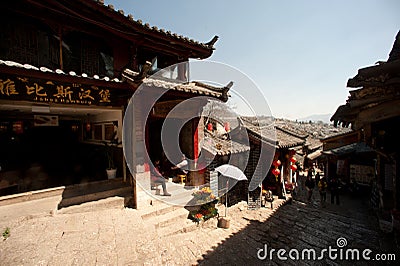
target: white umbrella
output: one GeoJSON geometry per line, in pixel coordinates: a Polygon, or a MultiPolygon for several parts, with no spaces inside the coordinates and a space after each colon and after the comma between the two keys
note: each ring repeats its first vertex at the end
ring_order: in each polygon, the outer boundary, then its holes
{"type": "Polygon", "coordinates": [[[226,195],[226,199],[225,218],[227,215],[227,206],[228,208],[227,202],[228,196],[227,198],[229,186],[229,178],[231,178],[239,181],[243,180],[247,180],[247,178],[245,174],[237,167],[229,164],[225,164],[215,168],[215,170],[225,177],[228,177],[226,185],[226,190],[227,188],[226,195]]]}
{"type": "Polygon", "coordinates": [[[247,180],[247,178],[245,174],[237,167],[229,164],[225,164],[215,168],[215,170],[219,172],[221,175],[237,180],[247,180]]]}

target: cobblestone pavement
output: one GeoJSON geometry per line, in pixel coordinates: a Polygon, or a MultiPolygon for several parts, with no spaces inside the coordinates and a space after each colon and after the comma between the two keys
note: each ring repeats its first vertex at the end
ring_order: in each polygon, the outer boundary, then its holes
{"type": "MultiPolygon", "coordinates": [[[[195,231],[167,236],[159,236],[155,228],[148,225],[143,221],[137,210],[127,209],[112,209],[82,213],[49,215],[44,217],[27,218],[11,221],[0,221],[1,228],[10,227],[10,235],[8,239],[0,242],[0,265],[197,265],[299,265],[350,265],[358,263],[326,257],[319,261],[307,260],[294,261],[290,260],[283,261],[278,259],[276,250],[272,259],[259,260],[257,253],[262,256],[266,246],[269,253],[271,249],[287,249],[286,258],[290,249],[300,250],[313,248],[318,252],[330,246],[337,248],[337,239],[343,237],[347,243],[344,248],[372,249],[373,254],[384,252],[389,253],[399,252],[391,238],[379,232],[377,221],[360,200],[343,196],[340,206],[327,204],[326,208],[320,208],[318,202],[307,204],[302,202],[301,190],[298,199],[273,210],[269,208],[262,208],[258,210],[248,210],[244,202],[231,207],[227,213],[230,220],[230,229],[216,228],[217,220],[211,220],[201,225],[195,231]]],[[[276,200],[276,206],[283,202],[276,200]]],[[[360,265],[368,264],[365,260],[360,265]]]]}

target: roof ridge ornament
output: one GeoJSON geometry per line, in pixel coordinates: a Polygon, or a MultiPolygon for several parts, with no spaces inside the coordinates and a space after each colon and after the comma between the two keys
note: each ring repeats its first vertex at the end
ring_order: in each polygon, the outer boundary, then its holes
{"type": "Polygon", "coordinates": [[[218,41],[219,37],[220,36],[215,35],[212,39],[212,40],[206,43],[203,44],[210,47],[213,47],[216,42],[218,41]]]}

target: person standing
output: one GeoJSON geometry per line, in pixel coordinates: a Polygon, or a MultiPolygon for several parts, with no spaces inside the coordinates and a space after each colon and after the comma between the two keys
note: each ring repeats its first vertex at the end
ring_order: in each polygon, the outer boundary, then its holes
{"type": "Polygon", "coordinates": [[[308,175],[306,180],[305,182],[305,186],[307,190],[307,201],[310,202],[311,202],[312,194],[313,194],[313,190],[315,186],[314,180],[312,179],[312,175],[308,175]]]}
{"type": "Polygon", "coordinates": [[[318,184],[318,188],[320,195],[320,201],[321,205],[323,208],[326,207],[326,195],[327,183],[325,177],[323,177],[319,180],[318,184]]]}
{"type": "Polygon", "coordinates": [[[335,204],[334,203],[336,197],[336,204],[339,205],[339,180],[335,177],[333,177],[330,183],[331,200],[331,204],[335,204]]]}
{"type": "Polygon", "coordinates": [[[315,181],[316,185],[318,185],[321,178],[320,174],[318,171],[315,176],[315,181]]]}

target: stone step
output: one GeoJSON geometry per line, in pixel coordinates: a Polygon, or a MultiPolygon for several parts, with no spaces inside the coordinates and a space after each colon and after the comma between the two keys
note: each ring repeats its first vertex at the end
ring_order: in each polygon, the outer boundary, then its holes
{"type": "Polygon", "coordinates": [[[62,199],[58,206],[59,209],[67,207],[74,205],[81,204],[86,202],[95,201],[102,199],[105,199],[111,197],[117,196],[128,199],[132,197],[132,187],[128,187],[124,186],[126,187],[121,187],[97,192],[89,193],[81,195],[80,194],[76,194],[76,196],[72,196],[68,197],[63,194],[62,199]]]}
{"type": "Polygon", "coordinates": [[[180,233],[189,232],[196,230],[198,228],[197,224],[190,220],[188,218],[189,211],[181,206],[169,205],[165,203],[159,202],[156,205],[148,207],[143,210],[139,210],[144,223],[148,226],[157,231],[157,233],[160,237],[172,235],[180,233]]]}
{"type": "Polygon", "coordinates": [[[57,210],[57,214],[68,214],[75,213],[92,212],[104,210],[113,208],[114,209],[123,209],[126,205],[126,201],[128,200],[124,197],[116,196],[112,197],[110,197],[103,199],[82,203],[78,205],[74,205],[57,210]]]}
{"type": "Polygon", "coordinates": [[[196,230],[201,226],[189,219],[178,220],[174,225],[163,227],[157,228],[157,232],[160,237],[165,237],[173,235],[195,231],[196,230]]]}
{"type": "Polygon", "coordinates": [[[131,187],[129,183],[130,182],[124,182],[122,178],[116,178],[114,179],[104,180],[84,183],[67,186],[63,192],[63,197],[66,198],[70,198],[87,194],[90,194],[98,192],[107,191],[120,188],[127,187],[131,187]]]}
{"type": "Polygon", "coordinates": [[[159,201],[153,201],[153,205],[147,207],[142,209],[137,210],[140,214],[143,220],[145,221],[160,215],[171,212],[182,207],[167,204],[159,201]]]}
{"type": "Polygon", "coordinates": [[[154,225],[156,229],[164,227],[167,227],[171,226],[173,227],[181,221],[186,220],[188,216],[188,212],[185,208],[181,208],[161,215],[159,215],[154,218],[153,218],[151,222],[154,222],[154,225]]]}
{"type": "Polygon", "coordinates": [[[6,206],[18,203],[27,202],[35,200],[43,199],[47,198],[60,197],[62,196],[65,189],[64,185],[63,187],[58,187],[40,190],[25,192],[11,195],[1,196],[0,197],[0,206],[6,206]]]}

